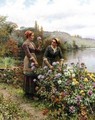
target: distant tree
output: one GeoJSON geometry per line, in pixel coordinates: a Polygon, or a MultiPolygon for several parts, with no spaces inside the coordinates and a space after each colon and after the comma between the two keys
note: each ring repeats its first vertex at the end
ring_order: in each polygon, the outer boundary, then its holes
{"type": "Polygon", "coordinates": [[[17,29],[17,24],[15,23],[6,21],[7,17],[5,16],[0,16],[0,41],[4,42],[5,41],[9,39],[11,34],[13,31],[13,29],[14,31],[16,27],[17,29]]]}
{"type": "Polygon", "coordinates": [[[43,33],[44,33],[42,25],[40,31],[40,35],[43,39],[43,33]]]}
{"type": "Polygon", "coordinates": [[[35,21],[34,30],[35,34],[35,38],[37,38],[39,30],[39,27],[37,21],[35,21]]]}
{"type": "Polygon", "coordinates": [[[78,45],[76,45],[76,43],[73,39],[73,47],[74,49],[78,49],[78,45]]]}
{"type": "Polygon", "coordinates": [[[10,22],[6,22],[5,26],[6,28],[6,29],[11,36],[11,34],[17,27],[18,27],[16,23],[10,22]]]}
{"type": "Polygon", "coordinates": [[[36,20],[35,22],[35,26],[34,27],[36,32],[38,29],[38,24],[36,20]]]}
{"type": "Polygon", "coordinates": [[[8,17],[2,16],[0,16],[0,41],[7,39],[8,33],[5,29],[6,19],[8,17]]]}
{"type": "Polygon", "coordinates": [[[35,41],[35,44],[37,44],[37,38],[40,36],[42,39],[43,41],[43,31],[44,33],[42,25],[40,28],[37,22],[36,20],[35,22],[34,31],[35,35],[35,39],[34,37],[35,41]]]}

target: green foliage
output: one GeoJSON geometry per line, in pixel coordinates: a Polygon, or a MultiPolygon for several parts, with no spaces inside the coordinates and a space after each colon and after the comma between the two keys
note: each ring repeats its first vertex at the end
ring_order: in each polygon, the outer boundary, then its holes
{"type": "Polygon", "coordinates": [[[8,22],[6,21],[7,17],[5,16],[0,16],[0,41],[4,42],[7,41],[7,38],[8,40],[12,32],[16,27],[17,29],[17,25],[16,24],[12,22],[8,22]]]}
{"type": "Polygon", "coordinates": [[[4,100],[2,93],[0,96],[0,120],[23,120],[27,119],[29,115],[27,114],[29,113],[26,113],[22,110],[21,109],[19,105],[19,104],[12,102],[9,98],[8,100],[4,100]]]}
{"type": "MultiPolygon", "coordinates": [[[[62,69],[59,69],[59,62],[53,62],[54,70],[48,70],[50,69],[46,66],[43,68],[39,68],[34,70],[38,75],[38,79],[36,88],[37,92],[38,99],[43,101],[43,103],[45,103],[47,108],[45,109],[44,109],[43,114],[48,114],[49,116],[48,120],[54,119],[55,120],[63,120],[76,120],[80,118],[82,119],[85,118],[94,120],[95,104],[95,74],[91,73],[88,72],[84,63],[77,63],[76,65],[73,63],[71,63],[71,65],[64,64],[62,67],[62,69]]],[[[15,68],[12,70],[5,69],[0,71],[0,82],[2,82],[14,85],[17,87],[18,86],[22,86],[23,80],[23,76],[22,67],[20,68],[15,68]]],[[[10,108],[9,104],[8,106],[11,110],[12,109],[14,108],[14,105],[10,108]]],[[[36,106],[38,104],[40,104],[39,102],[34,105],[36,106]]],[[[40,106],[44,108],[45,106],[40,106]]],[[[14,112],[13,109],[12,112],[14,112]]],[[[0,101],[2,100],[1,98],[0,101]]]]}
{"type": "Polygon", "coordinates": [[[89,114],[93,115],[95,111],[95,75],[92,73],[90,73],[88,72],[84,63],[81,64],[77,63],[76,66],[73,62],[70,67],[66,64],[64,64],[61,70],[61,72],[59,68],[59,62],[54,62],[53,65],[55,69],[53,71],[48,69],[48,67],[46,66],[42,69],[40,69],[40,73],[38,77],[39,80],[37,88],[37,93],[40,97],[40,98],[45,100],[45,101],[49,102],[48,111],[49,114],[52,119],[61,120],[63,120],[63,118],[69,119],[71,120],[72,118],[77,119],[78,119],[80,115],[82,119],[83,116],[85,119],[88,118],[88,114],[89,114]]]}
{"type": "Polygon", "coordinates": [[[73,41],[73,49],[78,49],[78,44],[77,46],[75,41],[73,41]]]}
{"type": "Polygon", "coordinates": [[[16,60],[10,57],[3,57],[5,58],[1,57],[0,58],[0,68],[13,68],[11,67],[15,66],[15,64],[16,60]]]}
{"type": "Polygon", "coordinates": [[[17,41],[13,39],[10,39],[6,42],[5,47],[7,51],[5,52],[5,56],[16,57],[17,59],[19,51],[18,44],[18,42],[17,41]]]}
{"type": "Polygon", "coordinates": [[[95,40],[93,39],[87,38],[83,38],[77,35],[78,36],[72,36],[69,34],[64,32],[56,31],[52,32],[44,31],[44,36],[51,38],[50,39],[54,37],[54,36],[60,39],[62,43],[67,42],[67,45],[69,45],[69,48],[72,49],[73,47],[73,41],[75,41],[75,42],[79,49],[80,48],[82,47],[80,46],[85,47],[92,47],[90,48],[95,47],[95,40]]]}
{"type": "Polygon", "coordinates": [[[5,44],[1,42],[0,45],[0,55],[2,58],[5,54],[7,50],[6,51],[5,44]]]}
{"type": "Polygon", "coordinates": [[[23,70],[22,67],[19,66],[19,68],[17,67],[15,67],[11,69],[0,69],[0,82],[3,83],[11,84],[15,86],[16,87],[22,87],[23,83],[23,78],[24,78],[23,74],[23,70]]]}

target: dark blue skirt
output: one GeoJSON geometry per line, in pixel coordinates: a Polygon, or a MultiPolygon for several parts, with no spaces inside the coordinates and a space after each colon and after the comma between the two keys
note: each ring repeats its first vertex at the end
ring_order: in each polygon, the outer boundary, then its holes
{"type": "Polygon", "coordinates": [[[30,75],[26,75],[26,73],[24,76],[23,89],[26,95],[29,95],[34,96],[36,93],[36,89],[35,89],[37,85],[37,77],[38,75],[34,73],[30,75]]]}

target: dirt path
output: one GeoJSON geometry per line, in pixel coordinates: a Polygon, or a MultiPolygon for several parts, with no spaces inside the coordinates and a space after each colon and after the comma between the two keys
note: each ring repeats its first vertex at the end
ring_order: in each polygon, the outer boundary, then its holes
{"type": "MultiPolygon", "coordinates": [[[[17,94],[12,94],[14,93],[10,91],[10,89],[5,88],[7,87],[1,87],[0,85],[0,94],[3,94],[4,99],[7,99],[5,100],[9,99],[16,103],[19,103],[21,109],[22,109],[27,112],[28,112],[30,117],[29,116],[29,120],[45,120],[46,118],[45,114],[44,116],[42,111],[43,110],[41,110],[38,108],[33,107],[31,104],[32,101],[31,100],[27,101],[29,100],[25,100],[25,98],[24,98],[18,94],[16,93],[17,94]]],[[[16,90],[14,87],[14,92],[16,90]]]]}

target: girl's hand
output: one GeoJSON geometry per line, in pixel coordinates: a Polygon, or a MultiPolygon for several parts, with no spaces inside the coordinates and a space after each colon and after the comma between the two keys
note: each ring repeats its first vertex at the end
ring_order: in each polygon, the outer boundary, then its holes
{"type": "Polygon", "coordinates": [[[54,67],[50,65],[49,67],[52,71],[54,68],[54,67]]]}
{"type": "Polygon", "coordinates": [[[38,67],[39,66],[38,62],[35,62],[35,66],[38,67]]]}

